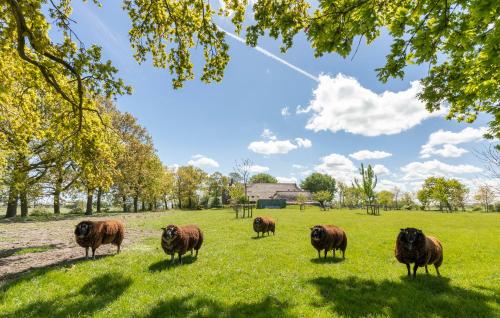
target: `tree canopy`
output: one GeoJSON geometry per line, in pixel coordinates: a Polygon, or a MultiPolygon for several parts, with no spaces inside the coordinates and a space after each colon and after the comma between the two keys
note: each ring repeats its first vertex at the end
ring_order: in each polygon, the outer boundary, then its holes
{"type": "Polygon", "coordinates": [[[252,176],[249,181],[251,183],[278,183],[278,180],[273,176],[269,174],[265,173],[259,173],[252,176]]]}
{"type": "Polygon", "coordinates": [[[330,192],[333,196],[336,191],[336,182],[334,178],[328,175],[315,172],[310,175],[304,179],[301,183],[301,188],[309,191],[313,193],[321,191],[326,191],[330,192]]]}
{"type": "MultiPolygon", "coordinates": [[[[370,44],[386,29],[392,38],[391,51],[387,56],[385,64],[376,69],[379,79],[385,83],[391,77],[404,78],[406,66],[413,64],[429,65],[427,75],[421,79],[422,89],[419,96],[430,112],[446,107],[448,113],[447,117],[472,123],[481,112],[491,114],[489,136],[500,138],[500,115],[498,111],[500,71],[499,49],[500,33],[498,26],[499,4],[495,1],[484,0],[466,1],[448,0],[443,2],[427,0],[404,0],[396,2],[377,0],[308,1],[304,0],[252,1],[253,20],[245,22],[250,10],[248,0],[223,0],[214,6],[209,0],[168,0],[162,1],[124,0],[122,6],[131,19],[130,40],[136,60],[140,63],[151,57],[154,67],[167,68],[173,76],[172,84],[176,88],[182,87],[183,83],[194,78],[192,51],[201,47],[205,61],[200,78],[205,82],[221,81],[230,58],[225,33],[215,22],[221,17],[230,19],[237,35],[245,28],[246,43],[252,46],[257,45],[259,38],[267,34],[273,38],[282,40],[281,50],[285,52],[292,47],[297,34],[304,33],[314,50],[315,57],[334,52],[343,57],[356,52],[362,39],[370,44]]],[[[117,69],[108,61],[101,61],[101,49],[94,45],[84,45],[73,30],[72,1],[64,0],[5,0],[0,5],[0,47],[17,50],[17,64],[29,64],[34,67],[33,71],[43,77],[46,85],[51,87],[69,104],[81,123],[84,113],[93,110],[87,107],[88,101],[97,94],[109,96],[130,92],[130,88],[115,76],[117,69]],[[54,42],[47,31],[51,25],[64,36],[60,43],[54,42]]]]}

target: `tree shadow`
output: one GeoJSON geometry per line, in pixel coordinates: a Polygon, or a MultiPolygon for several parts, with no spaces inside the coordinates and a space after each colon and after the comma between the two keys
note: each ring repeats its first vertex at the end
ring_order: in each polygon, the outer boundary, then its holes
{"type": "Polygon", "coordinates": [[[316,257],[311,259],[311,262],[317,264],[334,264],[341,263],[345,261],[346,260],[340,257],[334,257],[328,256],[326,259],[322,257],[320,258],[316,257]]]}
{"type": "Polygon", "coordinates": [[[197,257],[191,255],[187,255],[182,257],[182,264],[179,264],[178,259],[179,258],[175,258],[175,261],[172,265],[170,258],[166,258],[159,261],[150,265],[149,267],[149,271],[153,272],[157,272],[165,270],[169,270],[175,267],[179,266],[188,265],[194,263],[197,259],[197,257]]]}
{"type": "Polygon", "coordinates": [[[82,287],[78,291],[67,294],[62,297],[57,297],[50,300],[41,300],[33,302],[11,313],[1,315],[2,318],[37,317],[52,317],[50,318],[68,317],[76,315],[81,316],[89,316],[96,312],[101,310],[121,296],[131,284],[132,280],[118,273],[108,273],[99,276],[93,279],[82,287]]]}
{"type": "MultiPolygon", "coordinates": [[[[79,258],[67,259],[61,260],[61,261],[42,266],[37,267],[33,267],[28,269],[3,275],[0,274],[0,291],[6,290],[19,283],[23,281],[29,280],[37,276],[41,276],[52,270],[56,270],[62,267],[66,267],[71,266],[76,263],[90,261],[95,261],[91,258],[86,259],[84,256],[79,258]]],[[[117,254],[102,254],[95,256],[95,260],[106,258],[117,254]]],[[[0,259],[0,266],[7,265],[13,261],[6,259],[0,259]]]]}
{"type": "Polygon", "coordinates": [[[234,317],[293,317],[289,312],[290,307],[288,303],[279,300],[273,297],[268,296],[259,302],[243,303],[237,303],[233,305],[226,305],[212,299],[204,298],[192,294],[182,297],[175,297],[169,300],[161,302],[154,307],[144,318],[183,317],[201,317],[205,318],[234,317]]]}
{"type": "Polygon", "coordinates": [[[318,277],[308,282],[315,285],[322,297],[322,301],[314,305],[321,307],[327,306],[338,315],[352,317],[379,316],[402,317],[410,317],[414,316],[425,317],[437,316],[442,317],[492,317],[496,316],[494,308],[489,304],[497,301],[496,297],[450,285],[448,278],[426,275],[421,275],[414,279],[404,279],[400,282],[396,282],[387,280],[381,281],[366,280],[351,276],[345,279],[338,279],[330,277],[318,277]]]}
{"type": "Polygon", "coordinates": [[[48,244],[44,245],[34,246],[29,246],[14,248],[0,250],[0,258],[5,258],[18,254],[18,255],[30,253],[38,253],[43,252],[61,247],[64,244],[48,244]]]}

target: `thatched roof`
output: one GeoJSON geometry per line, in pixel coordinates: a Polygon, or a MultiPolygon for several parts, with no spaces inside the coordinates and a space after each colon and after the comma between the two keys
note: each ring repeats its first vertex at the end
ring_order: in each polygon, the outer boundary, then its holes
{"type": "Polygon", "coordinates": [[[253,184],[250,184],[247,189],[248,196],[250,201],[256,201],[259,199],[284,199],[291,203],[296,201],[296,195],[303,194],[307,197],[308,201],[312,199],[312,195],[308,191],[304,191],[299,188],[295,183],[257,183],[253,184]]]}

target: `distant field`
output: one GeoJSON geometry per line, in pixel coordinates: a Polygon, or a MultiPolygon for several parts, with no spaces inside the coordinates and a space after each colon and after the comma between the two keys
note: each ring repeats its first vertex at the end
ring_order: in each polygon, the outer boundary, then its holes
{"type": "MultiPolygon", "coordinates": [[[[332,210],[324,212],[312,207],[302,212],[295,208],[280,210],[255,210],[254,215],[269,215],[277,221],[277,235],[256,239],[252,230],[251,219],[235,219],[231,210],[197,211],[179,211],[149,214],[147,218],[132,219],[126,224],[129,229],[144,230],[145,238],[130,246],[124,246],[121,255],[100,258],[95,261],[78,261],[69,265],[37,270],[3,286],[0,292],[0,317],[181,317],[362,317],[366,316],[431,317],[500,317],[500,214],[381,211],[381,216],[367,216],[364,211],[346,210],[332,210]],[[443,277],[437,277],[431,266],[429,276],[420,268],[416,280],[406,278],[406,267],[395,260],[393,251],[396,236],[400,228],[410,226],[419,227],[427,234],[435,235],[442,241],[444,249],[444,262],[440,269],[443,277]],[[186,256],[184,265],[167,266],[167,258],[160,246],[161,227],[171,223],[180,224],[196,223],[205,231],[205,241],[197,260],[186,256]],[[309,241],[309,227],[321,223],[335,224],[344,228],[348,236],[347,260],[335,259],[319,260],[309,241]]],[[[2,225],[22,227],[22,222],[2,225]]]]}

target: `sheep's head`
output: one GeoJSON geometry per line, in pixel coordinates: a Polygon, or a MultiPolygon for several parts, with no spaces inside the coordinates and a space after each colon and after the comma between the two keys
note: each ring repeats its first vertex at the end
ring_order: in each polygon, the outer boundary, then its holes
{"type": "Polygon", "coordinates": [[[173,240],[179,236],[179,229],[177,226],[173,225],[169,225],[165,228],[162,228],[163,231],[162,238],[164,241],[169,242],[173,240]]]}
{"type": "Polygon", "coordinates": [[[400,230],[400,234],[401,240],[407,250],[411,251],[415,248],[417,244],[424,236],[423,232],[421,230],[414,228],[406,228],[400,230]]]}
{"type": "Polygon", "coordinates": [[[79,238],[83,238],[87,236],[90,232],[93,224],[87,221],[83,221],[78,224],[75,229],[75,236],[79,238]]]}
{"type": "Polygon", "coordinates": [[[262,217],[256,217],[254,220],[254,224],[257,225],[259,225],[263,223],[263,221],[262,217]]]}
{"type": "Polygon", "coordinates": [[[325,233],[325,229],[321,226],[315,226],[311,228],[310,227],[311,233],[311,239],[317,241],[321,240],[324,237],[325,233]]]}

